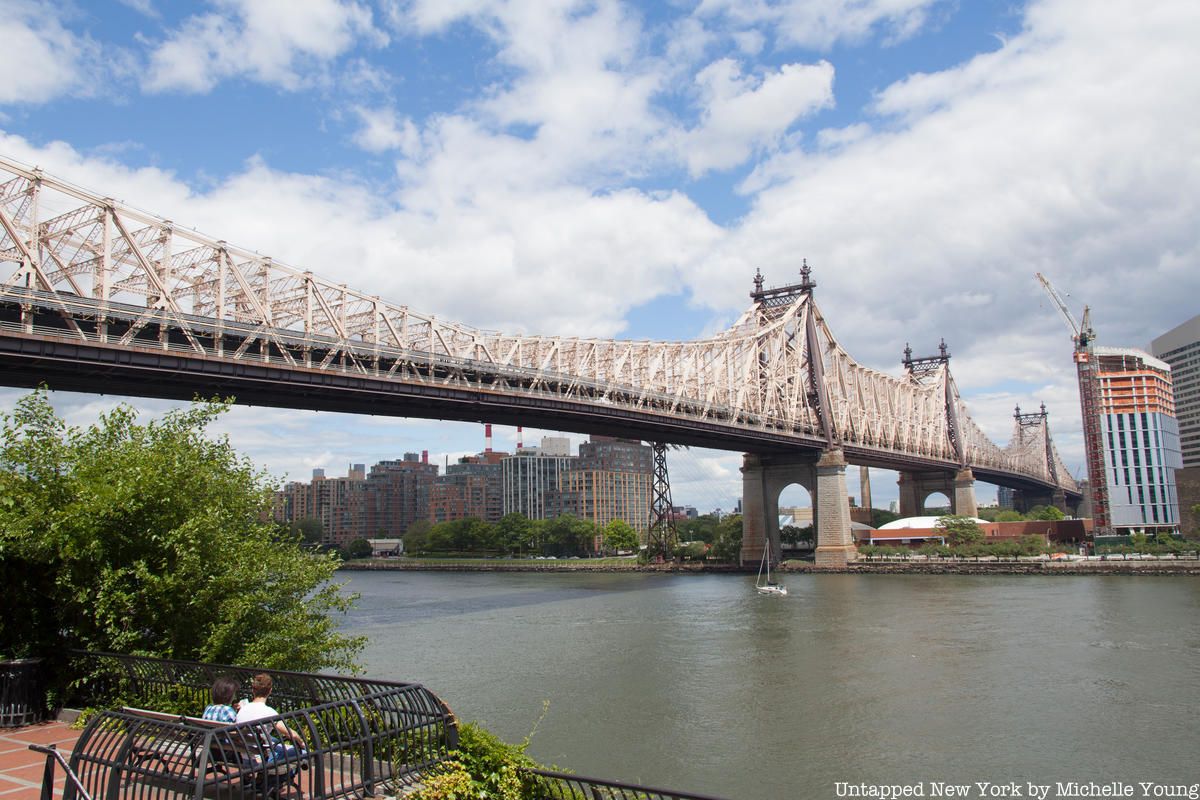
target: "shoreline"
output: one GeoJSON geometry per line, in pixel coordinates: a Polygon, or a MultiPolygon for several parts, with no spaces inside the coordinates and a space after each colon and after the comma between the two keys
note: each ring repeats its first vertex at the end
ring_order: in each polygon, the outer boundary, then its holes
{"type": "MultiPolygon", "coordinates": [[[[780,573],[805,574],[937,574],[970,575],[1119,575],[1200,576],[1200,561],[1142,560],[1104,560],[1106,561],[946,562],[856,562],[843,566],[818,566],[809,562],[785,562],[777,568],[780,573]]],[[[650,565],[589,565],[585,561],[565,563],[507,563],[482,560],[477,564],[457,562],[443,563],[397,559],[347,562],[338,569],[348,571],[490,572],[561,573],[579,572],[594,573],[727,574],[755,574],[757,569],[730,565],[714,565],[693,563],[650,565]]]]}

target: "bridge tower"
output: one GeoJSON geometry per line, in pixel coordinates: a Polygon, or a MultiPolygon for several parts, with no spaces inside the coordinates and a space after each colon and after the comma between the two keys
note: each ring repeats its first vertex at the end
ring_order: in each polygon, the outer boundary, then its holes
{"type": "Polygon", "coordinates": [[[1049,495],[1030,495],[1025,492],[1017,491],[1014,505],[1024,513],[1035,505],[1053,505],[1065,514],[1069,512],[1064,491],[1059,480],[1057,461],[1048,425],[1048,412],[1043,402],[1038,412],[1022,413],[1019,405],[1015,406],[1014,416],[1018,445],[1035,445],[1045,453],[1046,466],[1055,488],[1049,495]],[[1026,437],[1036,437],[1036,441],[1032,439],[1026,437]]]}
{"type": "Polygon", "coordinates": [[[830,566],[844,565],[857,556],[851,533],[849,505],[845,476],[846,461],[834,426],[829,391],[825,376],[824,352],[818,333],[818,321],[812,297],[816,284],[811,278],[811,268],[803,261],[800,283],[764,290],[762,272],[756,272],[751,298],[754,302],[755,321],[761,330],[769,329],[798,305],[804,304],[802,316],[795,328],[773,335],[785,337],[783,342],[763,340],[759,360],[760,368],[759,379],[764,387],[770,384],[766,351],[772,346],[781,346],[793,353],[799,351],[804,354],[806,399],[815,414],[818,431],[826,444],[819,454],[808,453],[792,456],[745,454],[743,462],[743,537],[740,559],[742,565],[758,565],[765,549],[769,547],[769,559],[775,563],[782,557],[778,520],[778,497],[787,484],[797,483],[809,490],[813,505],[817,544],[815,559],[818,564],[830,566]]]}
{"type": "Polygon", "coordinates": [[[921,384],[940,379],[944,382],[946,430],[959,464],[957,471],[950,473],[901,471],[899,482],[899,502],[901,515],[907,517],[921,515],[925,498],[936,492],[944,493],[950,500],[952,513],[965,516],[978,516],[978,507],[974,489],[974,474],[968,466],[952,383],[949,377],[949,363],[951,355],[943,338],[939,345],[938,355],[914,357],[911,346],[906,343],[902,363],[911,381],[921,384]]]}
{"type": "Polygon", "coordinates": [[[660,558],[671,559],[678,543],[666,456],[667,444],[659,442],[652,443],[654,466],[652,485],[652,499],[650,511],[650,521],[647,533],[647,554],[652,559],[660,558]]]}

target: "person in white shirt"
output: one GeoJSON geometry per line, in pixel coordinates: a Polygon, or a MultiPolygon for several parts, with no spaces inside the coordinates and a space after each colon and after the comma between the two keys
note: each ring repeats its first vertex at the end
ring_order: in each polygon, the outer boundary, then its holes
{"type": "MultiPolygon", "coordinates": [[[[237,722],[241,723],[265,718],[278,716],[278,712],[266,703],[273,689],[273,682],[271,676],[265,673],[254,675],[251,681],[252,699],[248,702],[242,701],[237,712],[237,722]]],[[[273,726],[275,732],[281,742],[272,744],[269,761],[280,760],[305,748],[305,741],[301,734],[289,727],[281,720],[276,720],[273,726]]],[[[264,725],[264,739],[269,739],[269,728],[264,725]]]]}

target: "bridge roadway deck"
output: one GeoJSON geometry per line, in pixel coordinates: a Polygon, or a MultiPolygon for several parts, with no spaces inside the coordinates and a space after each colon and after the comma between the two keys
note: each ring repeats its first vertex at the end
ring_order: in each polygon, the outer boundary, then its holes
{"type": "MultiPolygon", "coordinates": [[[[88,342],[14,331],[7,325],[0,330],[0,383],[24,388],[45,385],[55,390],[186,400],[196,397],[232,396],[241,404],[297,409],[527,426],[766,455],[793,456],[810,453],[814,459],[825,446],[820,438],[669,415],[659,411],[606,406],[583,401],[455,386],[435,381],[423,383],[362,374],[259,361],[243,361],[177,350],[154,350],[88,342]]],[[[842,446],[849,463],[896,470],[954,470],[956,465],[937,459],[908,456],[847,443],[842,446]]],[[[1049,487],[1021,476],[975,468],[977,479],[1024,490],[1047,491],[1049,487]]]]}

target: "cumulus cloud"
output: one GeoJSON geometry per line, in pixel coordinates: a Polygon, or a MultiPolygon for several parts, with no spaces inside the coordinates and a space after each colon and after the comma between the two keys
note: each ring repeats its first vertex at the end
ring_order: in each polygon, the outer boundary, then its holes
{"type": "Polygon", "coordinates": [[[108,76],[121,73],[127,58],[117,47],[103,53],[100,45],[88,36],[76,34],[66,26],[65,12],[59,4],[29,0],[9,0],[4,5],[0,20],[0,73],[5,76],[0,85],[0,103],[43,104],[65,95],[87,96],[94,94],[108,76]]]}
{"type": "Polygon", "coordinates": [[[833,103],[833,67],[827,61],[815,65],[787,64],[757,79],[743,75],[737,61],[726,58],[713,62],[695,76],[704,108],[701,124],[686,137],[686,160],[692,175],[699,175],[710,169],[721,169],[736,166],[745,161],[755,149],[766,147],[779,138],[796,120],[833,103]]]}
{"type": "Polygon", "coordinates": [[[388,38],[374,26],[370,7],[351,0],[214,0],[215,12],[189,17],[152,50],[142,88],[150,92],[174,90],[195,93],[206,93],[222,80],[239,76],[291,90],[300,88],[325,66],[359,42],[384,45],[388,38]]]}
{"type": "Polygon", "coordinates": [[[926,25],[935,7],[949,5],[948,0],[755,0],[751,3],[740,0],[702,0],[697,10],[698,15],[725,18],[738,24],[767,27],[784,43],[827,51],[839,42],[859,42],[876,32],[882,32],[885,42],[894,43],[910,38],[926,25]]]}

